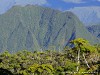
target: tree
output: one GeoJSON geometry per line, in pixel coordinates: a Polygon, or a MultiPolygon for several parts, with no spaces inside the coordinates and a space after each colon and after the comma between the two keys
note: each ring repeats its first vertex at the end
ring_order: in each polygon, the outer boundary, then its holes
{"type": "Polygon", "coordinates": [[[36,74],[41,75],[53,75],[54,67],[53,69],[52,65],[48,64],[44,64],[40,65],[35,63],[36,64],[34,64],[28,68],[28,71],[33,74],[38,75],[36,74]]]}
{"type": "Polygon", "coordinates": [[[90,68],[90,67],[85,57],[85,53],[90,53],[96,51],[96,48],[94,46],[90,45],[88,41],[82,38],[78,38],[76,39],[71,41],[70,43],[74,44],[74,48],[78,51],[78,59],[76,60],[78,60],[77,64],[78,62],[77,71],[79,71],[80,59],[80,53],[82,55],[88,68],[90,68]]]}

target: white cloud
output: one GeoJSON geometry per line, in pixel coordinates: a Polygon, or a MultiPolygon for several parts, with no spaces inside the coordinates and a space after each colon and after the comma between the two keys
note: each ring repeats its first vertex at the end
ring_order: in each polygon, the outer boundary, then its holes
{"type": "Polygon", "coordinates": [[[77,3],[83,3],[83,1],[81,0],[62,0],[65,2],[77,3]]]}
{"type": "Polygon", "coordinates": [[[15,0],[16,5],[22,5],[33,4],[42,5],[47,3],[47,0],[15,0]]]}

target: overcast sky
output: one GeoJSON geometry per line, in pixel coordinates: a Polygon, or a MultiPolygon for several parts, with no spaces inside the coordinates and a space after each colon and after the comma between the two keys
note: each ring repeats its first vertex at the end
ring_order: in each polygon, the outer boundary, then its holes
{"type": "Polygon", "coordinates": [[[23,6],[29,4],[34,5],[35,4],[43,6],[50,7],[56,9],[62,10],[62,11],[71,9],[77,7],[89,7],[93,6],[91,7],[96,6],[100,6],[100,0],[0,0],[0,13],[3,13],[10,9],[12,6],[17,5],[22,5],[23,6]]]}

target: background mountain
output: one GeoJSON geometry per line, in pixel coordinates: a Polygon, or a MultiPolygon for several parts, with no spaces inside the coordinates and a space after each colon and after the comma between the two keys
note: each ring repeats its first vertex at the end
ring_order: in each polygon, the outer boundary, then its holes
{"type": "Polygon", "coordinates": [[[98,6],[90,6],[92,7],[88,6],[90,7],[76,7],[69,10],[70,11],[72,12],[79,17],[79,19],[83,22],[85,26],[90,26],[100,24],[100,7],[98,6]]]}
{"type": "Polygon", "coordinates": [[[62,49],[64,46],[69,45],[69,41],[76,38],[81,37],[79,38],[84,38],[90,41],[90,43],[94,44],[99,42],[100,43],[98,39],[96,38],[91,34],[88,31],[83,25],[80,21],[73,13],[69,12],[62,12],[57,10],[49,9],[51,8],[46,8],[38,6],[33,6],[29,5],[24,7],[19,6],[15,6],[7,12],[1,15],[0,16],[0,50],[1,52],[5,50],[9,50],[11,52],[16,52],[16,51],[25,49],[29,50],[33,50],[50,49],[54,49],[54,48],[58,50],[58,48],[62,49]]]}
{"type": "Polygon", "coordinates": [[[100,38],[100,7],[98,6],[93,6],[89,7],[76,7],[72,9],[69,10],[72,12],[79,17],[79,18],[87,28],[89,32],[90,32],[95,36],[99,38],[100,38]]]}
{"type": "Polygon", "coordinates": [[[88,31],[90,32],[95,36],[99,38],[100,38],[100,24],[98,25],[87,26],[88,31]]]}

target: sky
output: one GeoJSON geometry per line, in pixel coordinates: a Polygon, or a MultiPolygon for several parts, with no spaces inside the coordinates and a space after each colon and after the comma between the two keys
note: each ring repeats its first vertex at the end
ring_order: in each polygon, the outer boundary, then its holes
{"type": "Polygon", "coordinates": [[[100,6],[100,0],[0,0],[0,12],[1,14],[5,12],[15,5],[20,5],[24,6],[28,4],[35,5],[35,4],[38,5],[46,7],[49,7],[55,9],[62,10],[63,11],[71,9],[77,7],[87,7],[96,6],[100,6]]]}

